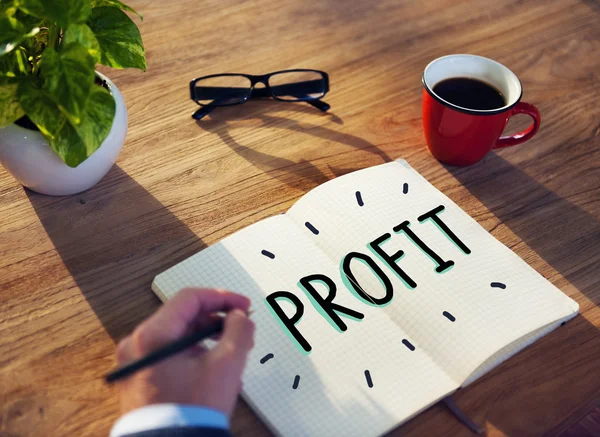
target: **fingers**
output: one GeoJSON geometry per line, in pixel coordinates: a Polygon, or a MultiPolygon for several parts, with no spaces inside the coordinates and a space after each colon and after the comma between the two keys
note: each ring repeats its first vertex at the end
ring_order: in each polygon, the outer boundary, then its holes
{"type": "Polygon", "coordinates": [[[239,309],[246,312],[250,305],[250,301],[246,297],[232,292],[212,289],[185,289],[181,291],[134,331],[132,340],[137,353],[144,354],[179,338],[186,334],[197,322],[200,317],[219,311],[229,311],[233,309],[239,309]]]}
{"type": "Polygon", "coordinates": [[[219,311],[228,311],[232,309],[238,308],[246,312],[251,303],[247,297],[228,291],[212,289],[195,289],[189,288],[182,290],[171,300],[166,303],[153,317],[158,321],[172,323],[175,327],[179,328],[183,331],[201,314],[207,314],[219,311]]]}
{"type": "Polygon", "coordinates": [[[123,365],[129,362],[134,360],[136,358],[131,335],[129,335],[121,340],[118,345],[116,351],[116,358],[118,365],[123,365]]]}
{"type": "Polygon", "coordinates": [[[224,329],[219,342],[215,349],[217,353],[225,355],[234,360],[240,360],[244,363],[248,353],[254,345],[254,324],[247,316],[245,312],[238,310],[234,310],[229,312],[225,320],[224,329]]]}
{"type": "MultiPolygon", "coordinates": [[[[188,334],[196,331],[202,331],[215,324],[223,321],[223,317],[214,312],[213,314],[202,316],[190,324],[188,334]]],[[[209,337],[210,340],[217,341],[221,338],[221,332],[209,337]]]]}
{"type": "Polygon", "coordinates": [[[223,401],[220,407],[221,411],[225,411],[228,416],[231,416],[238,395],[241,389],[241,378],[247,359],[248,354],[254,343],[254,323],[247,317],[246,313],[239,310],[234,310],[227,314],[224,328],[221,339],[215,348],[209,352],[214,360],[213,363],[221,374],[221,379],[227,381],[225,389],[221,393],[223,396],[223,401]]]}
{"type": "Polygon", "coordinates": [[[198,359],[208,352],[208,350],[204,345],[198,344],[189,348],[184,352],[188,358],[198,359]]]}

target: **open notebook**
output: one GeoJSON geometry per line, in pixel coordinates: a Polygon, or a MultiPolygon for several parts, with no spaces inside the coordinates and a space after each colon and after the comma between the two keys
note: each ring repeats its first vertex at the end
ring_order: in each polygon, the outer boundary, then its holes
{"type": "Polygon", "coordinates": [[[256,329],[255,343],[243,379],[243,396],[276,434],[284,436],[378,436],[394,428],[442,398],[467,385],[576,314],[579,307],[501,243],[402,160],[351,173],[328,182],[307,193],[285,214],[265,219],[230,236],[155,277],[152,288],[163,301],[170,298],[187,285],[230,289],[251,297],[256,329]]]}

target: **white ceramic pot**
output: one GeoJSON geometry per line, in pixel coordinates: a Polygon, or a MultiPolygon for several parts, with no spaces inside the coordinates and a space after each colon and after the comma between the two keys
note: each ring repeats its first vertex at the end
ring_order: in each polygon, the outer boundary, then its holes
{"type": "Polygon", "coordinates": [[[38,131],[29,130],[13,124],[0,129],[0,163],[24,186],[39,193],[51,195],[65,195],[74,194],[89,189],[101,180],[114,164],[121,150],[125,140],[127,131],[127,112],[124,100],[119,90],[109,79],[100,73],[96,73],[100,78],[106,81],[116,102],[116,112],[110,132],[99,148],[89,157],[75,168],[67,166],[55,152],[51,149],[43,135],[38,131]]]}

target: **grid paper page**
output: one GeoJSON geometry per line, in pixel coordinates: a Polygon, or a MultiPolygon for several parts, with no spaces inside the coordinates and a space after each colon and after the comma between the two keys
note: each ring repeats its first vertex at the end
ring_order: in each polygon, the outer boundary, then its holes
{"type": "MultiPolygon", "coordinates": [[[[304,233],[330,257],[334,264],[341,267],[341,262],[349,252],[359,252],[372,258],[393,285],[393,300],[382,308],[409,336],[416,346],[424,349],[458,384],[462,384],[477,370],[476,376],[480,376],[527,344],[548,332],[544,327],[556,327],[560,321],[573,317],[577,313],[578,305],[552,285],[516,255],[493,237],[466,213],[429,183],[404,161],[397,161],[351,173],[319,186],[301,198],[287,213],[304,233]],[[389,232],[389,239],[379,245],[390,256],[403,249],[405,256],[395,261],[416,285],[414,289],[409,288],[384,260],[377,256],[366,244],[389,232]],[[452,260],[455,264],[442,273],[436,272],[437,263],[409,237],[405,226],[397,233],[392,229],[406,220],[410,222],[408,229],[439,256],[443,261],[452,260]],[[445,208],[437,215],[468,249],[467,254],[430,219],[420,222],[417,218],[441,205],[445,208]],[[307,221],[318,234],[308,228],[307,221]]],[[[382,297],[385,291],[376,275],[362,263],[354,260],[350,265],[359,286],[373,297],[382,297]]]]}
{"type": "MultiPolygon", "coordinates": [[[[243,378],[243,395],[276,434],[284,436],[380,436],[455,390],[459,387],[433,361],[422,348],[411,349],[401,342],[409,337],[382,310],[359,302],[345,290],[337,267],[286,214],[264,220],[232,235],[156,277],[152,287],[162,299],[169,299],[185,286],[219,287],[234,290],[250,297],[256,326],[255,345],[250,354],[243,378]],[[318,311],[298,285],[300,278],[316,273],[329,276],[337,286],[336,304],[351,308],[365,315],[361,321],[344,318],[348,330],[339,333],[318,311]],[[304,315],[296,326],[313,349],[307,356],[286,333],[265,303],[265,296],[281,289],[293,293],[304,305],[304,315]],[[261,359],[272,353],[272,358],[261,364],[261,359]],[[263,255],[261,250],[267,250],[274,258],[263,255]],[[371,383],[370,387],[365,373],[368,369],[371,383]]],[[[292,317],[296,306],[284,301],[281,305],[287,315],[292,317]]],[[[327,296],[327,290],[318,283],[320,295],[327,296]]]]}

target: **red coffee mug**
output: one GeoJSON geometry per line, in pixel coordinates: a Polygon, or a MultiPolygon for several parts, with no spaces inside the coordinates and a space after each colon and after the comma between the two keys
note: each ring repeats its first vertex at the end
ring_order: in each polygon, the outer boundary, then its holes
{"type": "Polygon", "coordinates": [[[433,61],[425,68],[422,79],[424,88],[422,95],[422,115],[425,135],[429,150],[439,161],[458,166],[471,165],[481,160],[489,150],[520,144],[532,138],[538,130],[541,122],[539,110],[535,106],[520,101],[522,94],[522,86],[516,75],[505,66],[495,61],[475,55],[458,54],[441,57],[433,61]],[[433,91],[436,84],[449,78],[473,78],[492,85],[503,94],[507,105],[500,108],[491,110],[476,110],[455,105],[443,99],[433,91]],[[501,136],[510,117],[516,114],[526,114],[532,117],[533,123],[525,130],[509,136],[501,136]]]}

